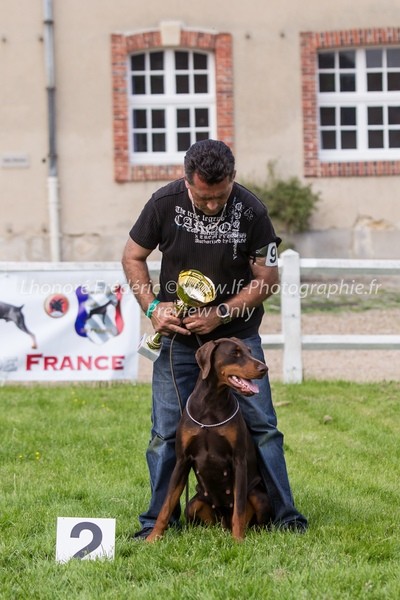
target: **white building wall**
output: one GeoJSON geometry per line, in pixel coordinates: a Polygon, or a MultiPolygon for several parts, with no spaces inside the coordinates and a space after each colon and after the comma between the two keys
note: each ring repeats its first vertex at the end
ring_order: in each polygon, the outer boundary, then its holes
{"type": "MultiPolygon", "coordinates": [[[[56,72],[57,139],[61,210],[62,256],[64,260],[119,260],[130,226],[159,182],[117,184],[114,180],[110,35],[115,32],[131,32],[158,28],[160,21],[180,20],[188,27],[230,32],[233,36],[234,62],[235,152],[239,178],[264,179],[268,161],[276,161],[278,175],[303,177],[302,104],[299,32],[390,26],[400,23],[397,0],[359,0],[351,5],[345,0],[304,0],[252,0],[246,3],[236,0],[202,0],[201,11],[179,0],[158,0],[148,3],[129,0],[54,0],[56,72]]],[[[0,48],[2,69],[0,91],[0,156],[23,155],[29,157],[26,168],[0,168],[0,260],[49,260],[47,192],[47,109],[43,40],[43,12],[41,0],[0,3],[0,48]]],[[[314,233],[296,239],[296,246],[304,255],[392,257],[400,251],[400,207],[397,176],[389,177],[326,178],[307,180],[322,197],[312,224],[314,233]]]]}

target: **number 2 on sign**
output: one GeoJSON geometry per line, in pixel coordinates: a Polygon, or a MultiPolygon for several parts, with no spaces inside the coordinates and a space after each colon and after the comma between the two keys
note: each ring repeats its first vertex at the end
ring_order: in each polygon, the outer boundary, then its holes
{"type": "Polygon", "coordinates": [[[115,519],[88,519],[64,517],[58,517],[57,522],[56,562],[66,562],[73,558],[81,560],[87,560],[99,558],[114,558],[115,536],[115,519]]]}
{"type": "Polygon", "coordinates": [[[81,522],[76,524],[73,528],[70,535],[71,538],[79,538],[82,531],[87,530],[91,531],[93,535],[92,540],[82,548],[76,552],[73,556],[73,558],[83,559],[87,555],[91,553],[100,547],[103,538],[103,534],[101,528],[93,522],[87,522],[81,522]]]}

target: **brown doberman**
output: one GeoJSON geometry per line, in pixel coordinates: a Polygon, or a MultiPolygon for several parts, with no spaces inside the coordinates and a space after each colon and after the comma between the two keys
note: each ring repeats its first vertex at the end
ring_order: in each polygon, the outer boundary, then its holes
{"type": "Polygon", "coordinates": [[[236,338],[221,338],[202,345],[196,353],[196,359],[200,367],[200,373],[194,390],[188,400],[177,430],[176,439],[176,463],[169,485],[166,498],[159,514],[153,530],[146,541],[151,542],[160,537],[168,526],[169,519],[183,491],[192,467],[198,483],[197,493],[190,501],[186,509],[186,518],[192,523],[201,522],[208,524],[221,523],[223,527],[231,529],[234,539],[243,540],[247,525],[263,525],[270,523],[272,515],[268,496],[257,466],[256,450],[240,410],[236,397],[231,393],[230,388],[247,397],[258,392],[258,387],[252,380],[261,378],[269,371],[266,365],[253,357],[244,343],[236,338]]]}

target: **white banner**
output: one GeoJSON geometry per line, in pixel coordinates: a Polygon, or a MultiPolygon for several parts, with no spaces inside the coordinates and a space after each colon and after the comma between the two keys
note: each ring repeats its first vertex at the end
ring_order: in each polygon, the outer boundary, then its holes
{"type": "Polygon", "coordinates": [[[34,262],[35,268],[23,270],[2,269],[0,264],[0,381],[47,381],[136,380],[138,359],[136,350],[138,346],[140,333],[140,309],[128,287],[121,269],[111,269],[99,264],[94,265],[71,263],[57,263],[58,267],[50,263],[43,263],[40,268],[34,262]]]}

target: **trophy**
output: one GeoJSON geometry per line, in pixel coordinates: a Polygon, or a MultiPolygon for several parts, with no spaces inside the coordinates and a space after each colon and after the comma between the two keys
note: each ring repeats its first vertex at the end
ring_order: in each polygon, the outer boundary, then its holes
{"type": "MultiPolygon", "coordinates": [[[[183,316],[187,309],[193,307],[200,307],[205,305],[214,300],[216,296],[216,291],[213,282],[199,271],[194,269],[184,270],[179,273],[177,285],[177,293],[178,299],[175,303],[176,306],[175,311],[176,316],[183,316]]],[[[162,335],[158,332],[150,336],[142,335],[138,350],[140,354],[154,361],[158,358],[161,345],[161,339],[162,335]]]]}

